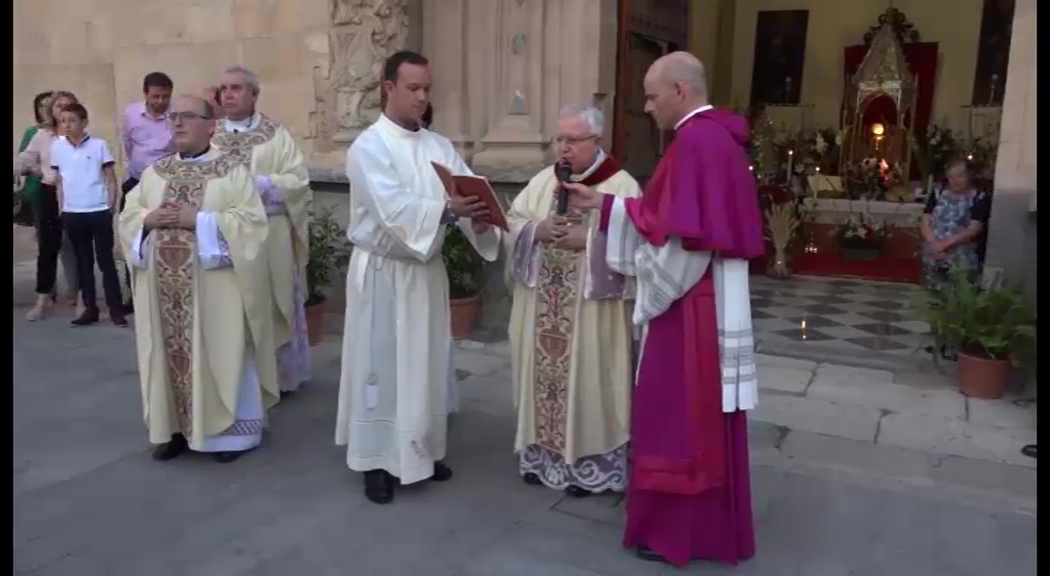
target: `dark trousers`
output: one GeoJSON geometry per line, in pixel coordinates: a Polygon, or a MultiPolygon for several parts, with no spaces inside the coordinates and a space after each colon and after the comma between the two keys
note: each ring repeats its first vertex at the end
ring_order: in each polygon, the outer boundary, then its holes
{"type": "Polygon", "coordinates": [[[54,292],[60,252],[62,247],[63,235],[63,225],[58,204],[56,187],[42,184],[38,204],[35,210],[35,226],[37,234],[38,250],[36,276],[36,293],[50,295],[54,292]]]}
{"type": "Polygon", "coordinates": [[[114,240],[112,213],[108,210],[87,213],[63,213],[63,222],[75,250],[82,299],[87,310],[97,309],[96,285],[94,271],[96,259],[102,276],[106,302],[110,309],[122,310],[120,285],[113,254],[114,240]]]}
{"type": "MultiPolygon", "coordinates": [[[[119,206],[119,210],[122,212],[125,206],[128,193],[139,184],[139,180],[131,177],[129,177],[122,183],[121,190],[122,193],[119,206]]],[[[131,286],[132,272],[130,268],[130,264],[125,260],[126,273],[125,276],[126,285],[129,302],[126,304],[130,305],[132,297],[132,291],[131,286]]],[[[125,259],[127,259],[127,255],[125,255],[125,259]]]]}

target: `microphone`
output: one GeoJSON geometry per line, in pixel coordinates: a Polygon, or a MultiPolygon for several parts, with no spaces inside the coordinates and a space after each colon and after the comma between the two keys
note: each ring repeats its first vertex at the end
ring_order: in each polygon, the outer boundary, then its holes
{"type": "MultiPolygon", "coordinates": [[[[569,182],[572,172],[571,166],[568,162],[562,161],[556,165],[555,170],[557,180],[561,183],[569,182]]],[[[568,207],[569,194],[567,189],[560,185],[557,202],[556,214],[560,216],[566,214],[568,207]]]]}

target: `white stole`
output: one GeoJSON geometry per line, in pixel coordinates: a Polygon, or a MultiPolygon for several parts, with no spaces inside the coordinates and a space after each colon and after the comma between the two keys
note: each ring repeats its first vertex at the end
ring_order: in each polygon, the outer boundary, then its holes
{"type": "Polygon", "coordinates": [[[644,329],[651,320],[667,311],[673,302],[682,297],[699,282],[711,265],[713,274],[722,380],[723,412],[729,413],[739,410],[749,410],[757,406],[757,372],[754,361],[754,345],[749,294],[749,269],[747,260],[714,258],[710,252],[685,251],[679,238],[672,236],[664,246],[658,247],[645,242],[631,223],[622,199],[616,198],[613,203],[609,219],[606,259],[611,269],[623,274],[637,277],[637,291],[633,317],[634,324],[644,329]]]}

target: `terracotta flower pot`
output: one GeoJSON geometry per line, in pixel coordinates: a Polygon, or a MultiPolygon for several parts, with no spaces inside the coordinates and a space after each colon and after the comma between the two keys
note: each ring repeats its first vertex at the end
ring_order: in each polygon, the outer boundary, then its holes
{"type": "Polygon", "coordinates": [[[456,339],[462,339],[468,337],[471,333],[476,325],[480,312],[480,296],[477,295],[460,299],[450,299],[451,325],[452,338],[456,339]]]}
{"type": "Polygon", "coordinates": [[[316,346],[323,341],[324,327],[324,301],[304,306],[305,311],[308,341],[310,346],[316,346]]]}
{"type": "Polygon", "coordinates": [[[1010,365],[1008,360],[1001,360],[989,359],[962,352],[957,352],[957,381],[960,392],[966,396],[981,399],[997,399],[1003,397],[1009,381],[1009,371],[1010,365]]]}

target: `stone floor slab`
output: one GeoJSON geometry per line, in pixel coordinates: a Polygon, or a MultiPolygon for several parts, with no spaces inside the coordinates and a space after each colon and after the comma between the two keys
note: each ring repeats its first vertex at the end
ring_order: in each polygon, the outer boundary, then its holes
{"type": "Polygon", "coordinates": [[[857,378],[838,379],[826,375],[816,376],[807,390],[807,397],[860,406],[874,409],[964,420],[966,416],[966,401],[964,397],[953,390],[919,389],[882,380],[870,381],[857,378]]]}
{"type": "Polygon", "coordinates": [[[812,370],[802,368],[783,366],[765,365],[759,364],[757,368],[759,390],[771,390],[802,395],[805,392],[813,376],[812,370]]]}
{"type": "Polygon", "coordinates": [[[841,404],[820,399],[768,394],[761,398],[757,407],[751,414],[752,419],[770,423],[796,430],[800,430],[858,440],[874,441],[881,411],[848,404],[841,404]]]}
{"type": "Polygon", "coordinates": [[[901,413],[887,414],[880,424],[877,443],[903,447],[932,453],[1005,463],[1034,468],[1036,461],[1021,454],[1020,450],[1024,445],[1037,442],[1035,429],[1006,429],[982,427],[963,421],[901,413]]]}

